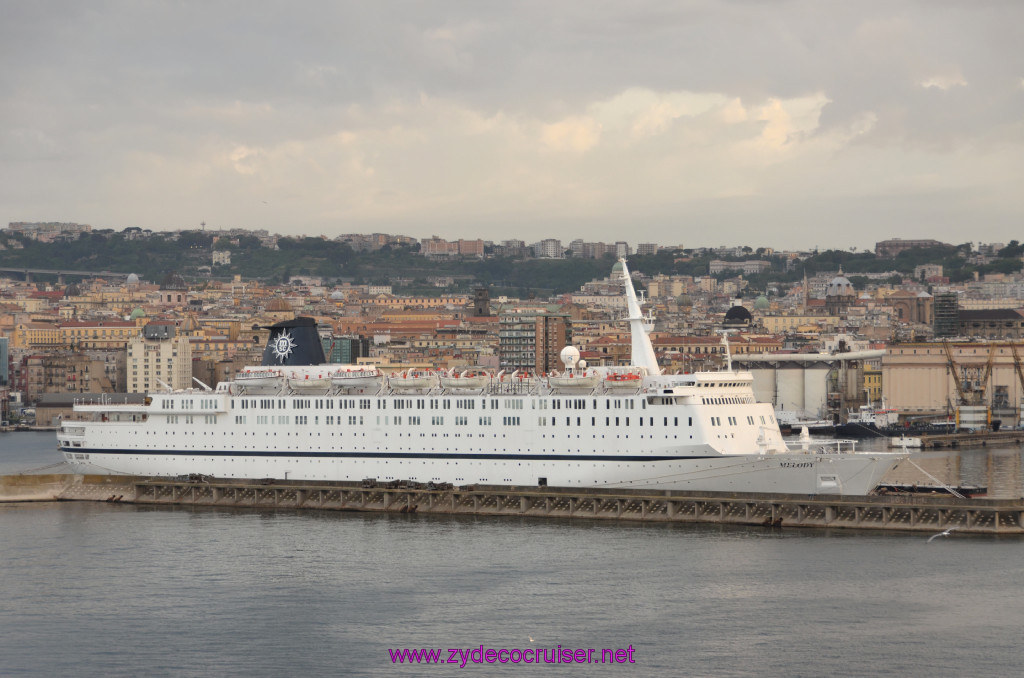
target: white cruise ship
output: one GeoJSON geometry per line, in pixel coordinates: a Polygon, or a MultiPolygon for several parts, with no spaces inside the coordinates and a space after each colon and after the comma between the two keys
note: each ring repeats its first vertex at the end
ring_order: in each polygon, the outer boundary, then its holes
{"type": "Polygon", "coordinates": [[[488,375],[479,370],[458,374],[409,373],[384,376],[378,369],[326,364],[313,321],[304,317],[274,325],[260,366],[248,368],[217,388],[151,393],[143,404],[79,403],[58,431],[58,445],[75,472],[148,476],[207,475],[222,478],[264,478],[345,481],[406,479],[425,483],[482,484],[861,495],[870,492],[903,455],[787,449],[770,404],[755,402],[751,373],[731,370],[677,375],[661,374],[650,340],[651,318],[643,314],[624,260],[614,268],[623,281],[632,338],[632,364],[628,367],[588,367],[571,346],[561,352],[565,370],[548,376],[488,375]]]}

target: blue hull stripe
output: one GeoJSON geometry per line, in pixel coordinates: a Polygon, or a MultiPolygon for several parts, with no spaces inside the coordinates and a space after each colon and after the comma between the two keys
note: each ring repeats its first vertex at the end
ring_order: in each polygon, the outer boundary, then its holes
{"type": "Polygon", "coordinates": [[[527,454],[453,453],[412,452],[406,453],[382,452],[354,452],[338,451],[334,452],[270,451],[243,450],[235,451],[201,450],[172,450],[114,449],[74,448],[61,447],[61,451],[73,453],[131,455],[135,456],[158,455],[225,457],[298,458],[381,458],[398,460],[409,459],[478,460],[513,460],[526,462],[539,461],[590,461],[613,462],[647,462],[700,459],[720,459],[722,456],[654,456],[632,455],[627,456],[595,455],[547,454],[531,455],[527,454]]]}

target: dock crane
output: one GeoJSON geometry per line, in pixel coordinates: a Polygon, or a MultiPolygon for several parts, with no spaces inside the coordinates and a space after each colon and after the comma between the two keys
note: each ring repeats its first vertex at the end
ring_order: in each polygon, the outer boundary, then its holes
{"type": "Polygon", "coordinates": [[[988,357],[983,369],[981,365],[957,365],[954,359],[952,348],[948,340],[942,340],[947,359],[947,369],[952,374],[960,405],[975,406],[982,405],[993,370],[994,358],[994,344],[989,344],[988,357]],[[968,377],[968,370],[981,372],[976,382],[968,377]]]}
{"type": "MultiPolygon", "coordinates": [[[[1016,344],[1012,339],[1009,344],[1013,358],[1014,367],[1020,383],[1022,391],[1021,391],[1024,395],[1024,369],[1022,369],[1021,360],[1017,350],[1016,344]]],[[[1018,422],[1020,421],[1021,417],[1018,417],[1018,422]]]]}
{"type": "Polygon", "coordinates": [[[947,370],[952,376],[957,391],[959,403],[967,403],[967,395],[961,381],[958,368],[954,360],[951,346],[948,341],[944,339],[942,343],[947,357],[947,370]]]}

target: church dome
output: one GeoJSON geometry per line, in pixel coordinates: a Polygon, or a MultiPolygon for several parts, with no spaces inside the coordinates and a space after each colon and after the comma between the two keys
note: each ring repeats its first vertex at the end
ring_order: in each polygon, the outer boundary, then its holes
{"type": "Polygon", "coordinates": [[[183,277],[177,273],[171,273],[166,276],[161,283],[161,289],[166,290],[187,290],[188,288],[183,277]]]}
{"type": "Polygon", "coordinates": [[[770,301],[765,295],[761,295],[757,297],[754,303],[755,310],[763,311],[770,309],[770,301]]]}
{"type": "Polygon", "coordinates": [[[130,285],[137,284],[140,282],[139,276],[134,273],[130,273],[126,279],[126,283],[130,285]]]}
{"type": "Polygon", "coordinates": [[[826,290],[826,297],[844,296],[842,297],[855,295],[854,287],[850,280],[843,275],[842,268],[839,273],[829,284],[826,290]]]}
{"type": "Polygon", "coordinates": [[[266,307],[266,311],[271,312],[291,312],[294,310],[287,301],[279,297],[275,297],[270,301],[266,307]]]}
{"type": "Polygon", "coordinates": [[[140,307],[133,310],[129,318],[132,322],[140,318],[146,317],[146,312],[140,307]]]}
{"type": "Polygon", "coordinates": [[[742,296],[737,296],[732,307],[726,312],[723,324],[726,327],[738,327],[749,326],[752,321],[752,313],[742,305],[742,296]]]}
{"type": "Polygon", "coordinates": [[[612,268],[611,272],[613,277],[621,277],[623,269],[622,262],[616,261],[612,268]]]}

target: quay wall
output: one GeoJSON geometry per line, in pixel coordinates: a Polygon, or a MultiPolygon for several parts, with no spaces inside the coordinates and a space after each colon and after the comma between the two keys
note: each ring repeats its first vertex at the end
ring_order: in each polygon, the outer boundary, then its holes
{"type": "Polygon", "coordinates": [[[962,532],[993,534],[1024,534],[1024,499],[962,499],[947,495],[894,494],[875,496],[799,495],[764,493],[722,493],[628,489],[589,489],[545,487],[473,486],[450,488],[392,487],[363,487],[359,483],[201,478],[196,480],[119,476],[47,475],[0,476],[0,501],[90,501],[158,505],[331,510],[456,515],[530,516],[551,519],[617,520],[651,522],[709,523],[782,527],[843,528],[932,532],[954,528],[962,532]]]}

